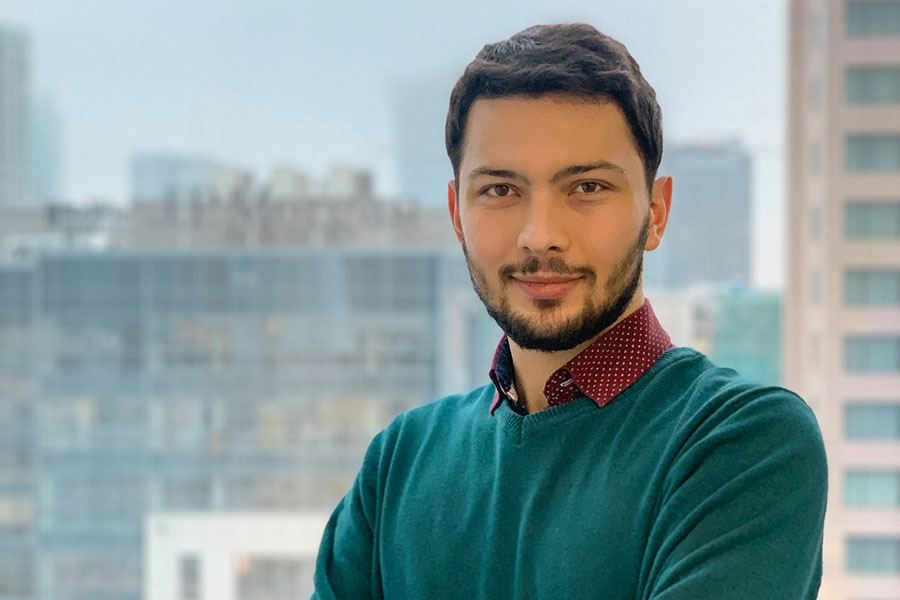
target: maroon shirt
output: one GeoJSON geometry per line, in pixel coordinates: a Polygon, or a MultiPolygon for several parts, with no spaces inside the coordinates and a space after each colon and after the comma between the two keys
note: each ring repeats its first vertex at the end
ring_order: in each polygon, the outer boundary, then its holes
{"type": "MultiPolygon", "coordinates": [[[[582,396],[587,396],[601,408],[635,382],[650,369],[662,353],[674,345],[656,318],[649,301],[645,299],[644,304],[636,311],[604,333],[590,345],[551,375],[544,386],[544,393],[550,407],[564,404],[582,396]]],[[[514,372],[508,338],[504,335],[497,347],[490,372],[490,376],[496,388],[494,398],[490,410],[492,414],[504,399],[510,402],[511,407],[521,414],[527,414],[527,407],[510,393],[514,382],[514,372]]]]}

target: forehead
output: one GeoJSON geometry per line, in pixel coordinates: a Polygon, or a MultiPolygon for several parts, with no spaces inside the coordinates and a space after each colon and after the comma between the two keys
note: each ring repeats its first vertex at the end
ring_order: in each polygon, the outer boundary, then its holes
{"type": "Polygon", "coordinates": [[[516,97],[480,98],[473,103],[467,121],[461,168],[463,172],[488,163],[493,166],[527,168],[539,171],[584,161],[609,160],[639,174],[641,168],[641,160],[623,112],[615,102],[564,96],[516,97]]]}

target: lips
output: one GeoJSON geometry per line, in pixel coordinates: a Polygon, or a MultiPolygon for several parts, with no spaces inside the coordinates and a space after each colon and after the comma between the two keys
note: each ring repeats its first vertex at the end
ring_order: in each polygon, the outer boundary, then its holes
{"type": "Polygon", "coordinates": [[[563,297],[571,291],[579,281],[579,278],[574,278],[558,276],[543,277],[527,276],[514,276],[513,279],[519,288],[527,295],[535,299],[555,299],[563,297]]]}

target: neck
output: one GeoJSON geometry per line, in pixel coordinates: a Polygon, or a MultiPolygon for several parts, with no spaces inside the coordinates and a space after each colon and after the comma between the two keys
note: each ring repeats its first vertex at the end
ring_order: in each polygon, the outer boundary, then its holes
{"type": "Polygon", "coordinates": [[[545,383],[553,373],[567,363],[617,324],[639,309],[644,304],[644,297],[641,289],[638,289],[624,311],[615,322],[592,338],[572,348],[560,351],[546,352],[522,348],[512,339],[508,338],[514,370],[515,387],[519,400],[526,403],[529,413],[535,413],[547,408],[548,402],[544,394],[545,383]]]}

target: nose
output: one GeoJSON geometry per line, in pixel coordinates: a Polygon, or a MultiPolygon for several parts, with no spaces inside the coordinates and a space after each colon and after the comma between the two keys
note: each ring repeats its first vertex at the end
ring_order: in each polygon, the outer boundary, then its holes
{"type": "Polygon", "coordinates": [[[569,243],[564,214],[564,204],[548,193],[538,193],[533,195],[526,205],[526,213],[518,239],[519,248],[539,254],[555,251],[562,252],[568,248],[569,243]]]}

